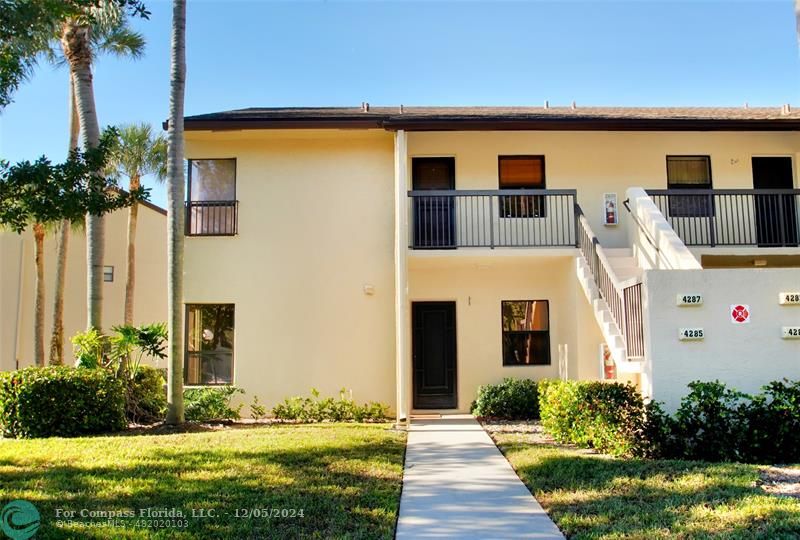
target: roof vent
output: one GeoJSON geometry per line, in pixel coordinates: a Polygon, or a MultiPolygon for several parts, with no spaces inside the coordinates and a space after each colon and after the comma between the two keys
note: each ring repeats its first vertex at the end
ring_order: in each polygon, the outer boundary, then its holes
{"type": "Polygon", "coordinates": [[[573,100],[571,104],[571,108],[572,110],[576,110],[577,106],[576,107],[576,102],[573,100]]]}
{"type": "Polygon", "coordinates": [[[362,112],[369,112],[369,103],[367,102],[362,102],[361,107],[362,112]]]}
{"type": "Polygon", "coordinates": [[[404,112],[404,108],[403,104],[400,104],[399,109],[400,114],[403,114],[404,112]]]}
{"type": "Polygon", "coordinates": [[[544,102],[544,109],[549,109],[549,102],[550,101],[546,100],[544,102]]]}
{"type": "Polygon", "coordinates": [[[783,115],[787,115],[791,113],[791,105],[789,104],[784,104],[782,107],[781,114],[783,115]]]}

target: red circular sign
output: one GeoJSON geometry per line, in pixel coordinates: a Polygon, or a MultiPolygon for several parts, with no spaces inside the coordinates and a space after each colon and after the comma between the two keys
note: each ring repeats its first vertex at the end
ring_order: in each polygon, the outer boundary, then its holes
{"type": "Polygon", "coordinates": [[[731,314],[733,320],[740,323],[746,322],[749,317],[749,312],[745,306],[741,305],[737,305],[733,307],[731,314]]]}

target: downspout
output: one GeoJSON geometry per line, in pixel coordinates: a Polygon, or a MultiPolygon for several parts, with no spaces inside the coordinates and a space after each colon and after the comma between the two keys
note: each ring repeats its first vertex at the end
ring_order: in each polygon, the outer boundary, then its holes
{"type": "Polygon", "coordinates": [[[20,236],[19,249],[18,279],[17,296],[16,316],[14,333],[15,337],[14,351],[15,369],[19,369],[20,363],[18,355],[20,347],[20,329],[22,314],[22,308],[24,257],[24,237],[20,236]]]}

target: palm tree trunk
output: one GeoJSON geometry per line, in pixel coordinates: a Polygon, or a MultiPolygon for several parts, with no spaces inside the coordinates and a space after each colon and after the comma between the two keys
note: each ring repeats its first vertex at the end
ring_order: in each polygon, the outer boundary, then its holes
{"type": "Polygon", "coordinates": [[[168,138],[167,176],[168,190],[168,308],[169,313],[168,324],[169,342],[168,401],[167,424],[179,424],[184,422],[183,391],[183,272],[184,216],[184,170],[183,166],[184,154],[184,102],[186,67],[185,62],[185,31],[186,9],[185,0],[173,0],[173,13],[171,49],[171,73],[168,138]]]}
{"type": "MultiPolygon", "coordinates": [[[[124,309],[124,324],[129,325],[133,325],[134,303],[135,279],[135,253],[136,249],[135,245],[138,217],[138,203],[135,201],[129,210],[127,240],[127,270],[124,309]]],[[[130,177],[129,189],[132,191],[140,187],[140,180],[138,176],[130,177]]]]}
{"type": "MultiPolygon", "coordinates": [[[[53,327],[50,346],[50,365],[60,365],[64,363],[63,346],[63,338],[64,297],[66,278],[66,266],[71,223],[67,220],[63,220],[60,225],[57,254],[53,314],[53,327]]],[[[70,75],[70,129],[69,152],[79,147],[80,125],[78,117],[73,78],[70,75]]]]}
{"type": "Polygon", "coordinates": [[[33,229],[35,244],[35,259],[36,273],[35,288],[34,331],[34,361],[36,366],[44,366],[44,314],[45,292],[44,273],[43,248],[45,232],[44,227],[41,223],[34,223],[33,229]]]}
{"type": "MultiPolygon", "coordinates": [[[[89,148],[97,146],[100,136],[100,130],[95,105],[91,67],[92,59],[89,27],[71,22],[64,25],[62,43],[74,82],[77,107],[84,147],[89,148]]],[[[102,216],[86,215],[87,265],[87,327],[102,330],[102,278],[104,247],[104,221],[102,216]]]]}

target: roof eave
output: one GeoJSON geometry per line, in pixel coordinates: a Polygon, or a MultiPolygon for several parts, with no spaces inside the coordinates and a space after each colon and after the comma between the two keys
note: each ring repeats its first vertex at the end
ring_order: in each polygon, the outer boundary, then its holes
{"type": "Polygon", "coordinates": [[[491,131],[516,130],[543,131],[563,130],[568,131],[796,131],[800,130],[800,120],[796,119],[779,120],[761,119],[639,119],[593,118],[525,119],[493,118],[467,119],[433,119],[429,118],[407,119],[392,117],[383,122],[383,127],[388,130],[427,131],[472,131],[476,130],[491,131]]]}

